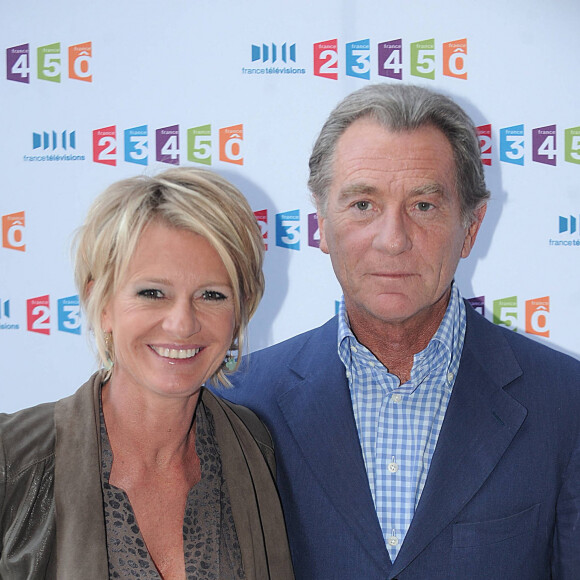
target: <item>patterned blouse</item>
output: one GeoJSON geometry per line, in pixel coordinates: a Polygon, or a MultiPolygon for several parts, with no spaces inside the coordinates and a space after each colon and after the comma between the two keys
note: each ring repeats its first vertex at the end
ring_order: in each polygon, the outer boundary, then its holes
{"type": "MultiPolygon", "coordinates": [[[[200,460],[201,479],[189,492],[184,514],[183,531],[184,560],[187,579],[241,580],[245,578],[240,550],[233,517],[227,485],[223,477],[221,459],[211,412],[200,402],[196,412],[196,450],[200,460]]],[[[105,425],[104,416],[101,408],[101,435],[102,447],[101,472],[110,579],[131,578],[160,580],[160,575],[148,552],[127,494],[121,489],[110,484],[109,479],[113,461],[113,456],[105,425]]]]}

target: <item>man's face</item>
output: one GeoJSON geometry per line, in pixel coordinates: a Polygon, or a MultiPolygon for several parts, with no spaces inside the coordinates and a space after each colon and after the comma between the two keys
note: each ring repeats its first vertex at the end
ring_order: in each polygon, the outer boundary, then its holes
{"type": "Polygon", "coordinates": [[[439,322],[446,307],[449,290],[459,259],[469,255],[486,208],[478,211],[475,221],[467,227],[463,224],[458,193],[455,186],[455,166],[451,146],[441,131],[430,126],[407,132],[390,132],[371,119],[360,119],[353,123],[338,140],[334,160],[334,177],[329,191],[326,216],[319,215],[321,250],[330,255],[335,273],[342,287],[350,320],[354,330],[361,325],[376,329],[376,323],[403,324],[410,321],[439,322]]]}

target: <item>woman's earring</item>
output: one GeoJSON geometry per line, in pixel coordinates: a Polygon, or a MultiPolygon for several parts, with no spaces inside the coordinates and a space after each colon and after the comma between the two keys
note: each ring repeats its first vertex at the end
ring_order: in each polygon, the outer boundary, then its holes
{"type": "Polygon", "coordinates": [[[109,371],[113,366],[114,362],[113,357],[113,340],[111,332],[104,332],[103,334],[105,345],[105,353],[107,358],[107,362],[106,367],[109,371]]]}
{"type": "Polygon", "coordinates": [[[237,358],[233,356],[233,351],[230,350],[226,356],[225,361],[225,366],[227,370],[232,371],[236,368],[237,360],[237,358]]]}

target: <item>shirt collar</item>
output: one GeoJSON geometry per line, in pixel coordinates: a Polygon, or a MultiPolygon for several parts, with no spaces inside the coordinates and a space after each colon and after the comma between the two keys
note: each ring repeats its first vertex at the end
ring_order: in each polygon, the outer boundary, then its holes
{"type": "MultiPolygon", "coordinates": [[[[443,318],[436,332],[425,349],[415,355],[411,375],[411,381],[421,382],[423,378],[433,370],[447,373],[447,379],[443,382],[451,390],[458,369],[465,335],[466,321],[465,306],[454,280],[451,287],[450,300],[443,318]]],[[[351,329],[343,296],[340,301],[338,311],[338,350],[339,356],[347,369],[351,369],[352,364],[371,360],[381,368],[386,369],[366,347],[358,342],[351,329]]]]}

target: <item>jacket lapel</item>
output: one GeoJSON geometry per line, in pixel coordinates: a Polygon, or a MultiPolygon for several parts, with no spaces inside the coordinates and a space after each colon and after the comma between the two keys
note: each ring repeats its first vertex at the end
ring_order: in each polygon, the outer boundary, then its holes
{"type": "Polygon", "coordinates": [[[99,430],[99,399],[101,378],[98,372],[72,396],[57,402],[55,409],[56,439],[55,495],[57,527],[57,579],[62,580],[76,580],[80,579],[96,580],[108,577],[108,569],[100,469],[99,430]]]}
{"type": "Polygon", "coordinates": [[[278,404],[304,459],[337,511],[371,557],[380,567],[389,566],[389,559],[372,499],[360,446],[344,367],[337,354],[337,328],[335,318],[312,335],[289,366],[295,380],[289,382],[290,388],[279,396],[278,404]]]}
{"type": "Polygon", "coordinates": [[[501,332],[477,315],[468,306],[468,318],[466,336],[459,371],[422,495],[410,527],[393,567],[392,574],[396,575],[408,565],[453,519],[470,500],[483,484],[503,455],[525,419],[527,410],[502,389],[522,372],[501,332]]]}

